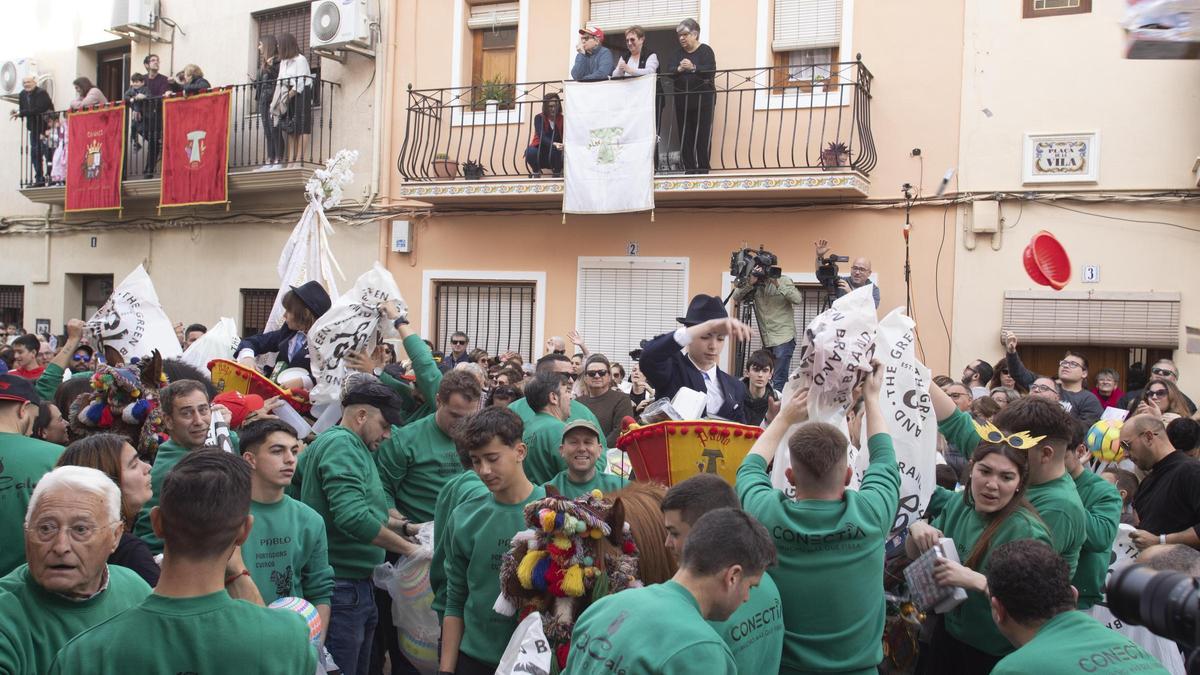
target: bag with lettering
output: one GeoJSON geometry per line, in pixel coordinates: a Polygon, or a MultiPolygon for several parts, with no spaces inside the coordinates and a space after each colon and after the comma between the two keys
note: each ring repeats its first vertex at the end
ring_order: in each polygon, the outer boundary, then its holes
{"type": "Polygon", "coordinates": [[[401,650],[412,665],[424,675],[435,675],[438,671],[438,644],[440,629],[436,613],[432,609],[433,594],[429,580],[429,570],[432,558],[433,522],[421,524],[417,538],[421,545],[419,552],[411,556],[402,557],[394,564],[386,562],[376,567],[373,577],[375,585],[388,591],[392,599],[392,617],[401,650]]]}
{"type": "Polygon", "coordinates": [[[531,612],[520,623],[510,639],[496,670],[496,675],[524,675],[530,673],[551,673],[552,650],[543,630],[542,619],[539,612],[531,612]]]}

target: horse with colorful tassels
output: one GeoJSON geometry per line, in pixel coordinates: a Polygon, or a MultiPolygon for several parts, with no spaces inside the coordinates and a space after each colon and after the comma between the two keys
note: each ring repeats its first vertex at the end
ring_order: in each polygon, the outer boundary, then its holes
{"type": "Polygon", "coordinates": [[[599,490],[573,500],[565,498],[547,485],[548,496],[525,506],[525,519],[530,528],[515,535],[501,568],[501,594],[495,605],[496,612],[510,616],[518,612],[521,620],[534,610],[542,614],[544,632],[554,649],[554,673],[565,667],[574,622],[587,606],[605,595],[638,586],[637,550],[625,521],[622,502],[605,500],[599,490]]]}
{"type": "Polygon", "coordinates": [[[117,433],[127,437],[143,459],[152,463],[160,444],[168,439],[164,430],[161,411],[158,404],[158,391],[168,382],[162,368],[161,357],[157,349],[150,358],[136,359],[127,365],[115,366],[101,364],[91,376],[91,392],[79,395],[71,404],[68,418],[73,438],[79,438],[98,433],[117,433]]]}

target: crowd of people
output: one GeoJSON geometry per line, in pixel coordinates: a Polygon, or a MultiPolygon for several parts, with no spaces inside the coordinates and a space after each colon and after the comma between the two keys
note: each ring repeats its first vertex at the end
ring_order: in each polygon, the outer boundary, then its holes
{"type": "MultiPolygon", "coordinates": [[[[372,581],[380,565],[425,556],[439,631],[438,672],[494,673],[522,615],[503,609],[514,588],[539,589],[570,601],[545,610],[555,670],[570,673],[676,673],[873,672],[886,665],[883,635],[890,615],[881,578],[938,546],[954,546],[959,563],[940,555],[932,571],[938,586],[963,589],[965,602],[924,622],[915,673],[1070,673],[1096,654],[1115,654],[1103,672],[1180,672],[1179,650],[1167,640],[1153,653],[1092,617],[1102,605],[1113,543],[1123,522],[1144,559],[1191,574],[1200,571],[1200,425],[1177,387],[1179,371],[1171,360],[1157,361],[1132,396],[1119,394],[1119,374],[1103,370],[1090,391],[1088,360],[1079,350],[1066,350],[1054,378],[1030,373],[1019,358],[1019,336],[1005,331],[1002,362],[974,359],[956,379],[940,376],[928,392],[940,435],[937,486],[924,513],[901,533],[903,546],[888,550],[901,495],[901,471],[882,407],[883,365],[863,373],[846,412],[850,431],[808,419],[808,388],[776,386],[780,345],[796,338],[769,324],[771,346],[750,354],[744,379],[722,371],[718,360],[727,340],[748,341],[751,328],[730,316],[719,297],[693,297],[676,330],[643,340],[630,373],[608,355],[591,352],[578,330],[548,339],[535,362],[511,351],[492,356],[456,330],[441,353],[390,302],[379,309],[400,335],[400,347],[347,354],[337,424],[304,437],[279,414],[289,401],[225,390],[187,363],[148,357],[128,362],[90,338],[78,319],[53,341],[4,326],[0,381],[0,538],[25,544],[0,549],[0,673],[185,672],[342,673],[414,672],[392,622],[393,598],[372,581]],[[634,475],[615,448],[623,431],[653,402],[688,388],[704,396],[702,416],[760,428],[733,481],[703,472],[667,487],[634,475]],[[1128,415],[1119,431],[1124,460],[1096,463],[1084,438],[1105,407],[1125,400],[1128,415]],[[852,443],[869,458],[856,489],[850,489],[852,443]],[[771,464],[787,447],[786,493],[771,479],[771,464]],[[315,619],[266,605],[304,599],[315,619]],[[551,534],[544,550],[529,543],[539,529],[551,534]],[[421,524],[432,522],[433,543],[419,539],[421,524]]],[[[283,328],[243,339],[233,356],[250,368],[275,355],[271,372],[296,391],[312,385],[306,333],[332,306],[325,289],[312,281],[285,294],[283,328]]],[[[787,292],[768,281],[746,282],[761,313],[787,292]]],[[[176,325],[177,338],[185,348],[206,335],[205,325],[176,325]]]]}
{"type": "MultiPolygon", "coordinates": [[[[312,110],[315,94],[312,70],[294,35],[290,33],[261,35],[257,47],[258,71],[252,83],[255,108],[261,127],[264,147],[261,171],[279,169],[297,163],[312,131],[312,110]]],[[[199,65],[189,63],[172,76],[160,73],[160,57],[152,52],[143,58],[144,72],[133,72],[121,97],[127,108],[127,140],[125,152],[145,150],[140,172],[143,178],[152,178],[158,169],[162,143],[162,104],[165,97],[199,94],[214,88],[199,65]]],[[[66,178],[67,146],[67,115],[55,110],[53,100],[35,77],[26,77],[11,118],[24,121],[28,136],[29,160],[32,166],[31,187],[63,184],[66,178]]],[[[85,75],[72,81],[74,96],[68,107],[70,111],[83,110],[110,103],[104,93],[85,75]]],[[[126,161],[127,173],[137,172],[126,161]]]]}

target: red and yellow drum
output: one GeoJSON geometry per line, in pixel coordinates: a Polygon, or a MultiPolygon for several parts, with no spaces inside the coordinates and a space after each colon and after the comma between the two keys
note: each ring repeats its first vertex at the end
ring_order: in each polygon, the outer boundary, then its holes
{"type": "Polygon", "coordinates": [[[306,392],[283,388],[254,369],[246,367],[232,360],[214,359],[208,363],[212,380],[219,392],[236,391],[245,394],[256,394],[265,399],[278,396],[301,414],[308,414],[311,406],[306,392]]]}
{"type": "Polygon", "coordinates": [[[643,426],[631,425],[617,440],[618,449],[628,453],[636,475],[640,480],[651,480],[671,486],[699,473],[714,473],[725,479],[731,486],[735,483],[737,470],[762,431],[759,427],[709,420],[691,421],[666,421],[643,426]]]}

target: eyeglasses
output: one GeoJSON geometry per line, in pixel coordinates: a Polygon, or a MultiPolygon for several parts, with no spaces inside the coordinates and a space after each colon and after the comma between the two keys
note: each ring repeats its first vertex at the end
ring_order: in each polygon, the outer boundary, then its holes
{"type": "Polygon", "coordinates": [[[468,340],[453,339],[452,338],[451,343],[451,344],[456,345],[466,345],[468,340]]]}
{"type": "Polygon", "coordinates": [[[1060,367],[1068,369],[1083,368],[1083,364],[1079,362],[1071,361],[1065,359],[1059,362],[1060,367]]]}
{"type": "Polygon", "coordinates": [[[1166,398],[1169,394],[1168,390],[1164,389],[1153,389],[1147,391],[1147,396],[1151,398],[1166,398]]]}
{"type": "Polygon", "coordinates": [[[948,394],[952,399],[957,399],[966,397],[970,397],[970,395],[966,393],[958,392],[952,392],[948,394]]]}
{"type": "Polygon", "coordinates": [[[555,354],[565,354],[565,349],[557,349],[553,350],[554,355],[555,354]]]}
{"type": "Polygon", "coordinates": [[[1160,368],[1152,368],[1151,371],[1152,374],[1164,377],[1174,377],[1178,374],[1168,369],[1160,368]]]}
{"type": "Polygon", "coordinates": [[[852,272],[871,272],[870,268],[867,268],[859,266],[852,266],[851,269],[852,272]]]}
{"type": "Polygon", "coordinates": [[[638,38],[634,37],[628,37],[630,38],[626,38],[626,42],[629,43],[633,43],[637,42],[638,38]]]}
{"type": "Polygon", "coordinates": [[[589,377],[596,378],[601,378],[610,373],[606,370],[590,370],[586,373],[589,377]]]}
{"type": "MultiPolygon", "coordinates": [[[[99,529],[110,526],[119,521],[114,521],[99,525],[87,523],[77,523],[66,528],[72,540],[79,543],[85,543],[91,539],[99,529]]],[[[51,521],[44,521],[36,524],[31,528],[26,528],[37,540],[43,543],[48,543],[56,540],[62,528],[58,523],[51,521]]]]}
{"type": "Polygon", "coordinates": [[[1055,391],[1055,388],[1048,385],[1042,384],[1033,384],[1030,388],[1030,392],[1048,392],[1055,391]]]}

